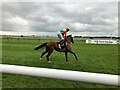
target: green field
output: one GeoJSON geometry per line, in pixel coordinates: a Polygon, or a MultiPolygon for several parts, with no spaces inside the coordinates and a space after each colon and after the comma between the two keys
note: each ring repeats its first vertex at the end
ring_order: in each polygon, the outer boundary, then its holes
{"type": "MultiPolygon", "coordinates": [[[[106,73],[104,74],[118,74],[118,45],[105,45],[85,44],[85,41],[79,40],[74,40],[75,43],[71,45],[72,49],[76,54],[78,56],[79,62],[75,61],[74,56],[70,54],[68,54],[68,63],[65,62],[65,58],[64,53],[56,52],[56,51],[51,55],[50,60],[53,63],[49,64],[47,61],[45,55],[41,61],[40,62],[39,58],[44,49],[42,49],[38,51],[34,51],[34,48],[38,45],[48,41],[50,40],[32,40],[24,39],[26,40],[19,39],[21,40],[15,39],[2,39],[2,63],[7,64],[21,65],[28,66],[36,67],[51,68],[59,69],[72,70],[80,71],[85,72],[106,73]]],[[[83,82],[79,82],[63,80],[46,78],[38,77],[25,76],[8,74],[2,74],[2,87],[5,88],[117,88],[116,86],[104,85],[88,83],[83,82]]],[[[51,41],[55,41],[57,40],[53,40],[51,41]]]]}

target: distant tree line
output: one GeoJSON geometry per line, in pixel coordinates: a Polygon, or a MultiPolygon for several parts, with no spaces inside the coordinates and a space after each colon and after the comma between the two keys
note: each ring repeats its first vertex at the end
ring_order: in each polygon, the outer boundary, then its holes
{"type": "Polygon", "coordinates": [[[116,39],[120,39],[120,37],[116,37],[112,36],[113,37],[109,36],[74,36],[74,38],[87,38],[91,39],[98,38],[105,38],[108,39],[106,38],[110,39],[108,38],[116,39]]]}

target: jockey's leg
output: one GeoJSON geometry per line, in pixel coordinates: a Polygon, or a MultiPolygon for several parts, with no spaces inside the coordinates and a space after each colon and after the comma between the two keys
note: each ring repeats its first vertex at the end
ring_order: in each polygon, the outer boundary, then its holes
{"type": "Polygon", "coordinates": [[[63,40],[64,39],[61,33],[59,32],[58,31],[57,35],[60,40],[63,40]]]}
{"type": "Polygon", "coordinates": [[[63,49],[66,45],[66,43],[64,39],[60,41],[61,45],[61,49],[63,49]]]}
{"type": "Polygon", "coordinates": [[[60,40],[61,46],[64,46],[64,39],[61,33],[59,31],[57,35],[60,40]]]}
{"type": "Polygon", "coordinates": [[[66,46],[66,41],[64,39],[63,44],[64,42],[64,46],[66,46]]]}
{"type": "Polygon", "coordinates": [[[58,37],[61,41],[61,37],[60,34],[57,34],[58,37]]]}

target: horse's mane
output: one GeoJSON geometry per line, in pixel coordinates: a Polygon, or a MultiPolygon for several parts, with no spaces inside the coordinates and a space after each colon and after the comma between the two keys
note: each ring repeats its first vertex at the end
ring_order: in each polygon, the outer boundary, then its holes
{"type": "Polygon", "coordinates": [[[68,35],[67,38],[70,37],[72,37],[72,35],[68,35]]]}
{"type": "Polygon", "coordinates": [[[70,37],[73,42],[73,38],[72,35],[68,35],[65,40],[66,40],[70,37]]]}

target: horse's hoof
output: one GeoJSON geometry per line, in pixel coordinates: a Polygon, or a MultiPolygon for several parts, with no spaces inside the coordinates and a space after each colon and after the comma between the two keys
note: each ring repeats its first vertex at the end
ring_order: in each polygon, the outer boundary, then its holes
{"type": "Polygon", "coordinates": [[[48,63],[51,63],[51,61],[48,61],[48,63]]]}
{"type": "Polygon", "coordinates": [[[41,57],[40,60],[42,59],[41,57]]]}

